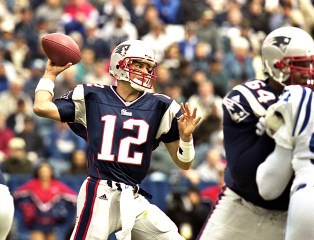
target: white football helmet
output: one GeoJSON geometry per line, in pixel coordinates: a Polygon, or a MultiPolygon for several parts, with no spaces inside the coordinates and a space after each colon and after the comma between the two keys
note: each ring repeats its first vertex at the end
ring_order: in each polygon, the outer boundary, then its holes
{"type": "Polygon", "coordinates": [[[147,43],[140,40],[129,40],[119,44],[113,51],[111,55],[110,62],[110,74],[116,79],[130,82],[132,87],[138,91],[142,91],[147,90],[152,88],[156,79],[155,68],[157,64],[153,50],[147,44],[147,43]],[[140,72],[129,68],[129,65],[135,60],[139,62],[144,62],[148,64],[152,67],[152,71],[148,73],[140,72]],[[130,73],[137,75],[139,77],[130,80],[130,73]]]}
{"type": "Polygon", "coordinates": [[[314,42],[311,36],[305,31],[296,27],[282,27],[272,31],[265,39],[261,48],[264,71],[270,75],[273,79],[285,86],[291,84],[298,84],[307,86],[313,89],[314,85],[314,42]],[[293,80],[292,74],[297,72],[302,75],[306,76],[306,80],[301,83],[293,80]],[[290,83],[287,81],[291,76],[290,83]]]}

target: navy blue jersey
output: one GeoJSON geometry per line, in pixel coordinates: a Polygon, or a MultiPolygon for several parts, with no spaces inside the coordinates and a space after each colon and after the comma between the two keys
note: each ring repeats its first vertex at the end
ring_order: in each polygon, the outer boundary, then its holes
{"type": "Polygon", "coordinates": [[[88,172],[89,176],[97,178],[111,180],[131,185],[140,184],[147,174],[150,164],[152,151],[156,148],[161,141],[167,143],[175,141],[179,139],[179,135],[177,119],[181,114],[180,107],[178,103],[166,96],[158,94],[147,93],[143,93],[139,98],[132,102],[125,102],[116,92],[114,86],[105,86],[97,84],[88,84],[84,85],[79,85],[74,89],[55,101],[59,111],[62,122],[68,122],[72,130],[87,141],[88,145],[88,172]]]}
{"type": "Polygon", "coordinates": [[[277,210],[287,210],[289,197],[289,190],[291,185],[289,185],[283,194],[277,199],[270,201],[266,201],[259,195],[256,180],[256,171],[258,167],[274,149],[275,145],[275,141],[266,135],[258,136],[256,133],[256,125],[260,117],[264,115],[267,108],[279,99],[274,92],[264,81],[254,80],[237,86],[224,98],[223,103],[224,117],[223,122],[224,140],[227,162],[227,167],[225,177],[226,185],[245,199],[260,207],[277,210]]]}

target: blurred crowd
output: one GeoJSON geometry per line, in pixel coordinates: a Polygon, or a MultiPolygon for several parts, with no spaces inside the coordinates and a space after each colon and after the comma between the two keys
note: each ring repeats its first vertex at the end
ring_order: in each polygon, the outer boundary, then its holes
{"type": "Polygon", "coordinates": [[[199,226],[194,226],[195,213],[205,211],[196,207],[206,203],[206,214],[216,201],[223,182],[223,174],[225,159],[221,127],[222,119],[222,98],[235,85],[250,79],[265,79],[260,57],[260,45],[265,36],[271,31],[279,27],[287,25],[299,27],[314,35],[314,9],[312,0],[71,0],[0,0],[0,167],[8,177],[13,174],[32,174],[41,163],[50,163],[56,177],[67,175],[81,175],[86,173],[86,155],[87,145],[84,140],[73,134],[66,124],[36,117],[32,110],[35,88],[44,71],[47,58],[41,46],[41,37],[47,33],[60,32],[67,34],[75,40],[81,49],[82,57],[81,61],[67,70],[58,77],[55,88],[55,97],[59,97],[73,88],[76,84],[87,83],[114,84],[116,80],[109,75],[109,61],[111,50],[120,42],[130,39],[140,39],[151,44],[158,59],[157,80],[153,91],[165,94],[180,102],[188,101],[192,107],[198,107],[202,120],[195,134],[196,159],[193,168],[187,171],[178,170],[165,152],[162,145],[153,152],[149,178],[158,181],[167,180],[174,186],[184,179],[189,181],[186,188],[174,188],[168,198],[168,213],[176,212],[179,207],[186,216],[174,219],[187,239],[195,239],[199,226]],[[179,197],[183,204],[174,206],[173,199],[179,197]]]}

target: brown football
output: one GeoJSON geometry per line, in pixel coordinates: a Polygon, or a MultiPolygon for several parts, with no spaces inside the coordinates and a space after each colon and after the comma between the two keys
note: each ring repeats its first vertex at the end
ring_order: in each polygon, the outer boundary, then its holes
{"type": "Polygon", "coordinates": [[[52,34],[47,34],[42,37],[41,41],[43,49],[48,58],[55,64],[59,66],[63,66],[70,62],[74,65],[74,64],[78,63],[81,59],[81,52],[79,47],[75,41],[69,36],[62,33],[50,33],[52,34]]]}

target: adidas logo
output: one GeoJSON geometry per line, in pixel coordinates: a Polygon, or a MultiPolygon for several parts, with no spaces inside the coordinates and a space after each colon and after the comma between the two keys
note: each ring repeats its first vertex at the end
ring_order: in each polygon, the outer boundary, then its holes
{"type": "Polygon", "coordinates": [[[104,194],[100,196],[99,199],[106,200],[108,200],[106,194],[104,194]]]}

